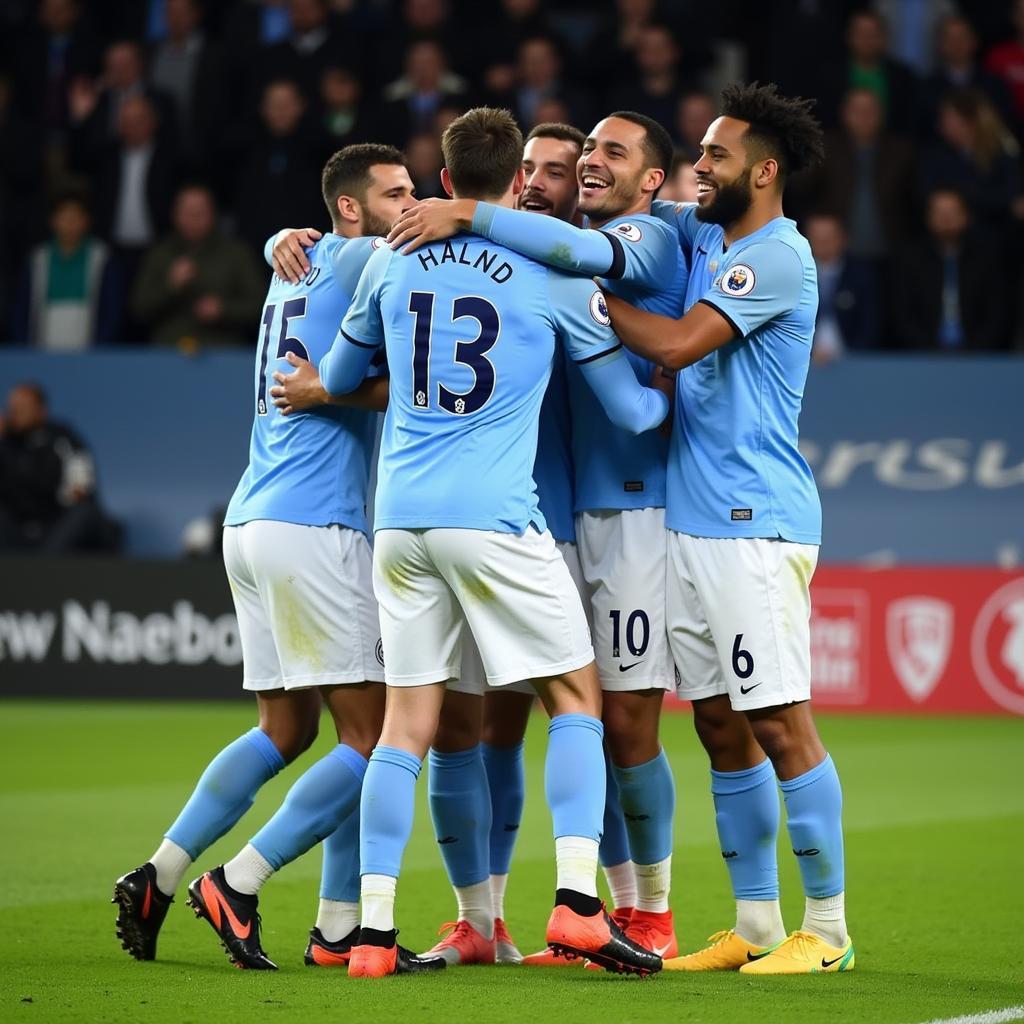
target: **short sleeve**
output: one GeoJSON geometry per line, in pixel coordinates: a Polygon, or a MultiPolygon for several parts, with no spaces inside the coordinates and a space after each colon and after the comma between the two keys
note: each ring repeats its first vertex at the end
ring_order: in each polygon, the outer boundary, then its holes
{"type": "Polygon", "coordinates": [[[331,257],[332,269],[335,280],[346,296],[354,295],[358,282],[367,263],[376,250],[386,245],[386,240],[377,236],[355,238],[337,246],[331,257]]]}
{"type": "Polygon", "coordinates": [[[380,308],[380,291],[393,254],[390,248],[384,246],[374,251],[368,260],[356,286],[352,301],[341,325],[341,333],[350,343],[367,348],[376,348],[383,345],[385,339],[380,308]]]}
{"type": "Polygon", "coordinates": [[[653,216],[619,221],[601,229],[612,244],[614,255],[612,267],[605,276],[609,279],[621,279],[633,285],[653,291],[663,288],[665,284],[666,267],[674,266],[678,258],[678,243],[672,230],[653,216]]]}
{"type": "Polygon", "coordinates": [[[775,317],[793,310],[799,304],[803,288],[804,267],[798,255],[787,243],[770,239],[745,247],[723,271],[701,298],[701,302],[716,309],[733,325],[739,336],[744,337],[775,317]]]}
{"type": "Polygon", "coordinates": [[[550,269],[547,276],[550,308],[557,334],[571,360],[579,365],[592,362],[621,349],[621,343],[613,330],[603,293],[588,279],[564,274],[550,269]]]}
{"type": "Polygon", "coordinates": [[[700,224],[696,217],[697,203],[675,203],[662,200],[655,200],[652,205],[652,215],[663,221],[676,232],[679,246],[688,260],[691,256],[696,234],[700,224]]]}

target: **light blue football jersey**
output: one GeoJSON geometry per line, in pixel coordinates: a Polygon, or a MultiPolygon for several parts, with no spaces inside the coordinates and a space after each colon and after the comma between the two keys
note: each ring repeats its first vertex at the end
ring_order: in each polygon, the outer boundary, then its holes
{"type": "Polygon", "coordinates": [[[576,543],[574,510],[575,506],[574,482],[575,474],[572,452],[572,428],[569,401],[566,359],[563,347],[557,346],[554,356],[551,377],[540,411],[537,454],[534,467],[534,477],[540,509],[555,540],[559,542],[576,543]]]}
{"type": "Polygon", "coordinates": [[[329,232],[309,250],[310,273],[295,286],[274,275],[267,294],[257,340],[254,383],[254,416],[248,465],[227,508],[224,525],[236,525],[255,520],[271,520],[318,526],[337,524],[367,532],[366,495],[377,414],[329,405],[283,417],[268,396],[274,370],[290,370],[284,357],[289,350],[317,365],[332,345],[361,271],[380,239],[363,238],[348,240],[329,232]]]}
{"type": "Polygon", "coordinates": [[[816,545],[821,541],[821,507],[812,472],[798,449],[798,421],[808,369],[818,299],[816,269],[807,242],[790,219],[777,218],[725,249],[723,227],[697,221],[694,205],[659,204],[655,213],[675,221],[680,244],[690,257],[691,273],[685,308],[701,301],[713,307],[733,324],[739,337],[677,374],[676,419],[669,462],[666,526],[696,536],[777,538],[816,545]]]}
{"type": "Polygon", "coordinates": [[[623,397],[623,421],[638,431],[652,428],[666,412],[663,397],[622,376],[626,358],[610,324],[603,298],[591,281],[545,267],[509,249],[473,235],[462,235],[406,255],[382,249],[370,259],[334,347],[321,365],[321,375],[330,393],[342,392],[354,386],[370,353],[385,343],[391,376],[390,399],[382,433],[374,529],[452,527],[522,533],[529,525],[545,529],[533,479],[539,416],[558,339],[574,364],[583,366],[593,385],[615,381],[602,400],[613,407],[623,397]]]}
{"type": "MultiPolygon", "coordinates": [[[[669,441],[656,431],[632,436],[610,422],[593,393],[573,366],[568,370],[573,430],[573,455],[576,472],[575,511],[663,507],[666,502],[666,471],[669,441]]],[[[686,265],[674,233],[662,221],[650,215],[636,214],[614,219],[599,229],[612,241],[615,260],[608,276],[600,281],[607,290],[640,309],[675,318],[681,316],[688,275],[686,265]]],[[[649,384],[656,364],[630,351],[627,358],[639,383],[649,384]]]]}

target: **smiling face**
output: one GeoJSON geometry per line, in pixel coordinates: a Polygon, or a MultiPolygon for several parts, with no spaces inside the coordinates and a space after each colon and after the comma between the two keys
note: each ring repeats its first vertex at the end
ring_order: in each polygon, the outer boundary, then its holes
{"type": "Polygon", "coordinates": [[[599,122],[587,139],[577,166],[577,178],[579,186],[579,209],[597,226],[628,211],[634,210],[652,198],[664,179],[664,169],[652,168],[645,144],[647,132],[642,126],[621,118],[611,117],[599,122]]]}
{"type": "Polygon", "coordinates": [[[696,217],[703,222],[728,225],[741,218],[752,204],[751,166],[748,162],[748,151],[743,139],[749,124],[733,118],[719,117],[710,125],[701,145],[701,155],[694,167],[697,177],[698,208],[696,217]]]}
{"type": "Polygon", "coordinates": [[[525,187],[518,200],[518,209],[549,215],[567,222],[571,221],[575,215],[577,204],[577,185],[575,168],[579,155],[579,148],[571,141],[547,137],[534,137],[526,143],[523,159],[523,168],[526,174],[525,187]]]}

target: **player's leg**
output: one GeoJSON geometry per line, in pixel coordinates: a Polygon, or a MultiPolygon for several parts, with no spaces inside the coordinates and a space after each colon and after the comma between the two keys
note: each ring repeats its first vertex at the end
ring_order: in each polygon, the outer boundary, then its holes
{"type": "Polygon", "coordinates": [[[456,897],[458,907],[456,921],[441,928],[448,933],[425,955],[443,956],[450,965],[495,962],[494,918],[489,879],[489,836],[491,824],[490,794],[480,744],[483,710],[482,677],[467,670],[468,650],[473,641],[467,630],[463,650],[463,668],[459,680],[448,683],[437,730],[429,754],[428,795],[432,819],[443,862],[456,897]]]}
{"type": "Polygon", "coordinates": [[[463,536],[471,531],[431,531],[436,560],[457,596],[477,641],[490,686],[505,686],[527,675],[535,685],[551,718],[544,784],[555,827],[557,884],[556,907],[549,922],[548,941],[563,951],[589,956],[613,969],[646,973],[660,968],[661,960],[626,938],[603,910],[596,891],[598,848],[604,812],[605,775],[600,716],[600,694],[585,615],[577,591],[550,535],[528,530],[521,536],[478,531],[472,538],[463,536]]]}
{"type": "Polygon", "coordinates": [[[117,931],[124,947],[137,959],[154,959],[159,931],[175,892],[190,864],[240,819],[252,804],[260,787],[311,745],[316,736],[320,703],[316,693],[286,694],[281,669],[271,635],[270,624],[253,575],[249,536],[251,524],[241,527],[227,527],[224,532],[224,559],[239,624],[243,661],[243,687],[257,694],[259,724],[222,749],[210,762],[185,805],[148,862],[116,881],[113,901],[119,904],[117,931]]]}
{"type": "Polygon", "coordinates": [[[396,944],[394,905],[401,860],[413,825],[415,786],[428,748],[436,733],[447,680],[457,677],[461,656],[462,615],[447,583],[437,570],[426,543],[432,531],[381,530],[375,537],[373,588],[378,601],[388,689],[384,723],[380,740],[372,753],[364,779],[360,805],[361,927],[349,964],[350,977],[371,977],[445,967],[443,958],[418,958],[396,944]]]}
{"type": "Polygon", "coordinates": [[[525,797],[524,738],[535,697],[532,686],[524,693],[513,686],[487,692],[484,698],[484,717],[481,747],[490,795],[492,812],[489,846],[489,864],[492,907],[495,917],[495,959],[497,963],[516,964],[524,959],[511,937],[506,924],[504,902],[514,849],[521,822],[525,797]]]}
{"type": "Polygon", "coordinates": [[[835,768],[820,742],[810,713],[810,579],[816,563],[817,547],[787,542],[757,539],[724,541],[680,535],[687,559],[698,579],[732,709],[745,713],[759,748],[765,750],[783,789],[794,851],[798,854],[807,902],[804,926],[777,947],[740,968],[747,973],[800,973],[849,970],[854,966],[853,951],[845,926],[841,792],[835,768]]]}
{"type": "Polygon", "coordinates": [[[679,673],[678,696],[692,702],[695,730],[709,757],[720,850],[730,878],[736,906],[735,926],[711,935],[710,946],[666,962],[666,970],[735,970],[786,936],[780,912],[776,850],[779,813],[771,763],[756,742],[745,716],[732,710],[723,673],[698,584],[704,578],[690,565],[681,534],[669,531],[666,603],[670,644],[679,673]]]}
{"type": "Polygon", "coordinates": [[[356,805],[368,754],[379,731],[383,713],[383,679],[374,649],[379,637],[374,605],[367,592],[371,580],[369,543],[361,532],[339,527],[306,527],[276,522],[253,522],[251,563],[255,582],[269,622],[283,681],[290,698],[320,701],[316,688],[322,688],[343,741],[297,780],[277,813],[235,857],[190,885],[191,904],[213,925],[233,960],[241,966],[263,968],[269,963],[258,942],[258,892],[272,874],[331,833],[356,805]],[[231,908],[245,935],[241,934],[229,915],[218,912],[223,904],[231,908]]]}
{"type": "Polygon", "coordinates": [[[671,768],[659,741],[660,710],[665,691],[673,686],[675,671],[670,654],[665,623],[666,536],[663,509],[651,508],[621,511],[585,512],[577,517],[577,535],[581,564],[591,602],[595,655],[604,696],[603,718],[606,744],[624,818],[637,893],[635,910],[626,929],[631,937],[664,955],[675,956],[678,948],[669,901],[675,794],[671,768]]]}

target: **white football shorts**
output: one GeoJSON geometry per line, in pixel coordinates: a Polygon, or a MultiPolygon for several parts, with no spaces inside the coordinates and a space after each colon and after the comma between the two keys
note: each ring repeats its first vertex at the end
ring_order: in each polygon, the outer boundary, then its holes
{"type": "Polygon", "coordinates": [[[370,545],[362,532],[341,526],[308,526],[268,520],[260,520],[223,528],[223,555],[238,620],[243,660],[243,687],[248,690],[292,689],[385,680],[378,614],[372,591],[372,559],[370,545]]]}
{"type": "MultiPolygon", "coordinates": [[[[446,688],[458,692],[476,695],[484,695],[487,689],[486,675],[477,644],[467,626],[464,630],[461,667],[458,678],[449,680],[446,688]]],[[[556,547],[564,560],[583,602],[585,614],[589,609],[589,603],[584,596],[584,584],[576,545],[571,542],[556,541],[556,547]]],[[[504,690],[532,695],[536,692],[531,684],[524,680],[506,685],[504,690]]]]}
{"type": "Polygon", "coordinates": [[[818,558],[818,547],[776,539],[737,538],[731,539],[705,538],[668,531],[667,612],[669,639],[680,677],[677,695],[689,701],[728,693],[733,709],[742,711],[783,705],[810,699],[810,582],[818,558]]]}
{"type": "Polygon", "coordinates": [[[387,683],[392,686],[424,685],[458,678],[461,668],[465,622],[476,640],[487,683],[492,687],[553,676],[585,667],[593,658],[587,619],[570,573],[550,534],[529,528],[523,535],[458,528],[437,528],[421,530],[386,529],[376,532],[373,565],[374,588],[380,608],[387,683]]]}
{"type": "Polygon", "coordinates": [[[668,644],[665,622],[666,532],[663,508],[585,511],[576,516],[577,544],[592,618],[595,654],[603,691],[639,691],[653,688],[670,690],[674,687],[675,671],[668,644]]]}

